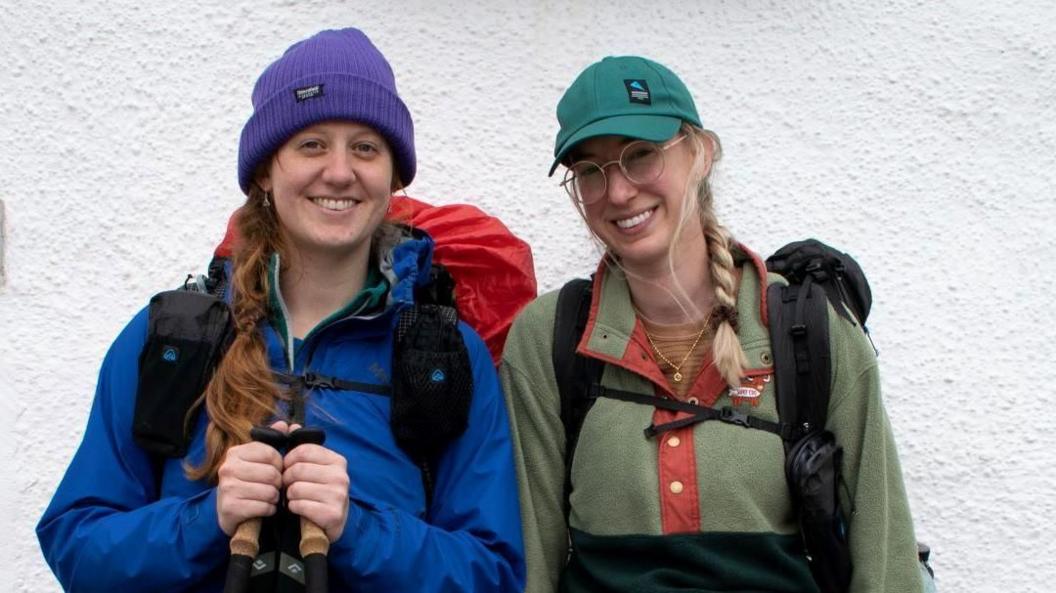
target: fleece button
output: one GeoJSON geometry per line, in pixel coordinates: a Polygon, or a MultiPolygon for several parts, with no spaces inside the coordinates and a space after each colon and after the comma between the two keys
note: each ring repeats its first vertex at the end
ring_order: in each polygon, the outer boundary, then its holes
{"type": "Polygon", "coordinates": [[[677,447],[680,445],[680,441],[679,437],[675,436],[671,436],[667,441],[668,446],[671,447],[677,447]]]}
{"type": "Polygon", "coordinates": [[[671,482],[669,487],[671,492],[675,494],[679,494],[683,491],[684,487],[683,482],[678,481],[671,482]]]}

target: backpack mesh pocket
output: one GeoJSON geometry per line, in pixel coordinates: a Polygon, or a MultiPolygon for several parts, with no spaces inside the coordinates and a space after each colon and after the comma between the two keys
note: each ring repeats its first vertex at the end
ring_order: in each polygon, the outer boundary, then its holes
{"type": "Polygon", "coordinates": [[[473,391],[472,367],[458,327],[442,314],[440,307],[420,306],[416,316],[403,334],[394,351],[392,407],[390,423],[397,443],[413,458],[419,461],[430,458],[465,430],[473,391]]]}

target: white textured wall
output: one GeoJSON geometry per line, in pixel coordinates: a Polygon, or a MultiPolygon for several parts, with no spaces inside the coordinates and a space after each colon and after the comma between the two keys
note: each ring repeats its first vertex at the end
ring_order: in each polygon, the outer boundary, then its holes
{"type": "Polygon", "coordinates": [[[533,244],[542,288],[591,270],[596,256],[556,181],[547,178],[559,94],[584,66],[606,54],[642,53],[674,67],[694,92],[704,121],[722,137],[727,153],[715,179],[721,215],[739,238],[764,253],[806,234],[826,239],[857,255],[870,276],[875,296],[872,330],[880,350],[888,409],[896,430],[920,537],[934,546],[941,591],[1040,593],[1056,582],[1056,429],[1056,317],[1051,303],[1055,294],[1056,10],[1048,0],[837,2],[487,2],[312,2],[232,0],[226,3],[53,2],[1,0],[0,16],[0,199],[4,204],[0,294],[0,413],[6,422],[0,450],[0,591],[45,592],[59,589],[41,557],[32,531],[82,434],[99,364],[111,339],[148,297],[202,268],[240,196],[234,175],[238,133],[250,111],[249,92],[257,74],[289,44],[323,27],[362,27],[389,58],[417,126],[420,170],[409,194],[438,202],[471,201],[498,215],[533,244]]]}

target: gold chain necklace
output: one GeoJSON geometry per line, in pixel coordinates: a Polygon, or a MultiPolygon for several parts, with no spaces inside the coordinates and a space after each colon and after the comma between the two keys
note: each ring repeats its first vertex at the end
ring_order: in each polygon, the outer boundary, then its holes
{"type": "Polygon", "coordinates": [[[707,323],[700,331],[684,357],[677,365],[664,355],[657,346],[652,337],[647,331],[644,332],[655,353],[668,365],[675,371],[672,377],[675,383],[681,383],[683,376],[680,370],[684,365],[699,343],[704,334],[708,328],[707,323]]]}

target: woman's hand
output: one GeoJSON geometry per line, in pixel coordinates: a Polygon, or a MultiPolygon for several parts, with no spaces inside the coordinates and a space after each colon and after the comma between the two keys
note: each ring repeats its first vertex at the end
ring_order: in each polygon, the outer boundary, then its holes
{"type": "Polygon", "coordinates": [[[302,444],[288,452],[284,460],[285,469],[282,475],[282,481],[286,488],[287,505],[291,512],[309,520],[323,530],[331,542],[336,541],[343,532],[347,518],[349,503],[349,482],[346,459],[341,455],[320,445],[302,444]]]}
{"type": "MultiPolygon", "coordinates": [[[[231,537],[242,522],[254,518],[273,515],[276,511],[282,482],[283,460],[279,452],[270,446],[259,442],[251,442],[229,448],[218,471],[217,502],[218,523],[224,533],[231,537]]],[[[279,421],[272,424],[271,428],[286,433],[289,429],[287,422],[279,421]]]]}

